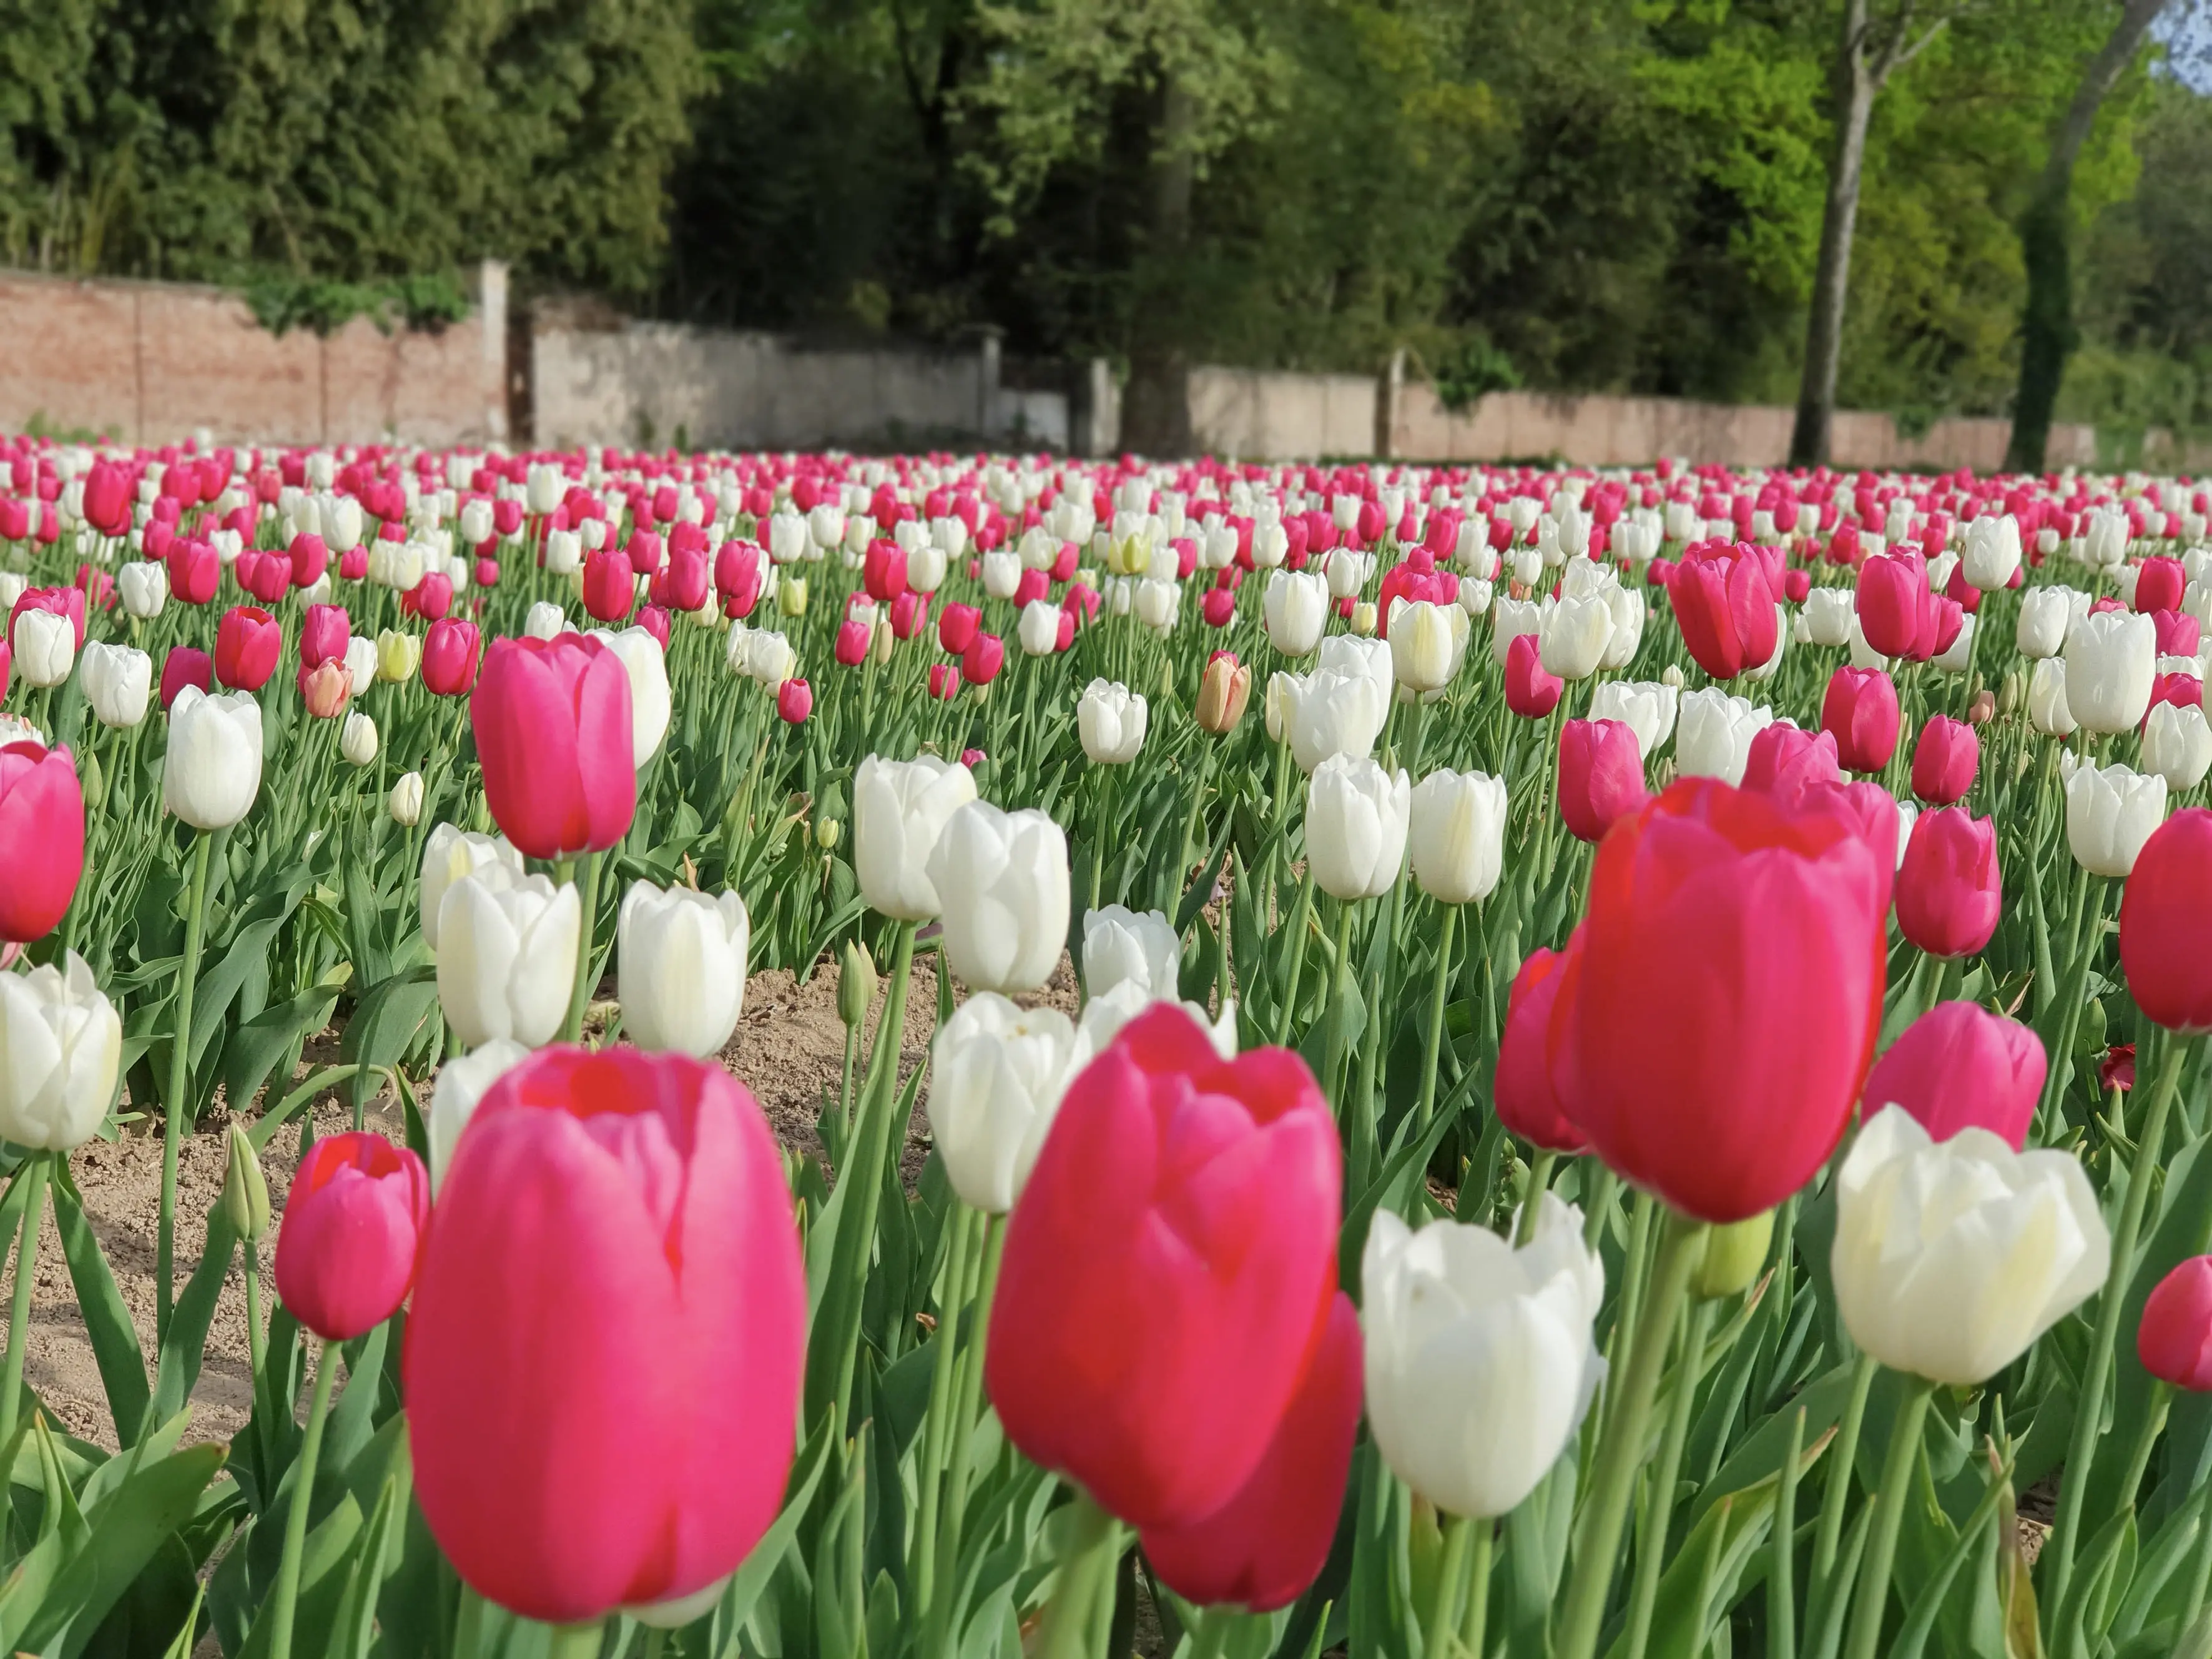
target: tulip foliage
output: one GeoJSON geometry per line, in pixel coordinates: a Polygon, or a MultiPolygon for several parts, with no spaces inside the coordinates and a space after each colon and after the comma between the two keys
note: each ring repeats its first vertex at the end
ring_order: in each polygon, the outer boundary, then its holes
{"type": "Polygon", "coordinates": [[[438,1656],[1415,1656],[1419,1659],[2212,1653],[2212,835],[2207,498],[2172,480],[1067,462],[1042,459],[66,447],[21,438],[0,447],[0,1218],[18,1256],[1,1386],[0,1632],[13,1651],[438,1656]],[[777,1134],[748,1088],[747,975],[836,965],[844,1062],[808,1134],[777,1134]],[[78,1146],[158,1133],[164,1178],[146,1318],[126,1299],[70,1167],[78,1146]],[[108,1405],[94,1438],[65,1433],[27,1364],[32,1285],[64,1275],[108,1405]],[[194,1443],[190,1416],[219,1292],[235,1275],[248,1307],[251,1418],[228,1445],[194,1443]],[[222,1133],[229,1175],[195,1255],[181,1172],[189,1137],[222,1133]],[[352,1128],[318,1137],[310,1105],[335,1095],[352,1128]]]}

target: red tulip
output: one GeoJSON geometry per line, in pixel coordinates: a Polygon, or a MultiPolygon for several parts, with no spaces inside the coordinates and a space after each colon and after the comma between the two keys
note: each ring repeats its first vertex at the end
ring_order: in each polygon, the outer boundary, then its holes
{"type": "Polygon", "coordinates": [[[931,697],[940,700],[949,700],[957,695],[963,683],[959,664],[936,663],[930,665],[927,675],[927,690],[931,697]]]}
{"type": "Polygon", "coordinates": [[[357,545],[342,556],[339,563],[339,575],[343,580],[358,582],[366,577],[368,564],[368,553],[365,546],[357,545]]]}
{"type": "Polygon", "coordinates": [[[750,1093],[721,1067],[672,1054],[554,1047],[537,1053],[487,1090],[441,1178],[406,1334],[404,1375],[417,1499],[435,1540],[466,1583],[486,1597],[535,1619],[565,1623],[694,1593],[742,1563],[780,1510],[795,1443],[807,1297],[793,1206],[773,1136],[750,1093]]]}
{"type": "Polygon", "coordinates": [[[313,668],[334,659],[343,659],[347,652],[350,637],[349,617],[344,607],[334,605],[320,605],[307,607],[300,641],[300,657],[302,668],[313,668]]]}
{"type": "Polygon", "coordinates": [[[1363,1398],[1362,1346],[1358,1314],[1341,1291],[1333,1297],[1316,1353],[1256,1469],[1224,1507],[1193,1522],[1146,1529],[1139,1537],[1146,1559],[1161,1581],[1186,1600],[1201,1605],[1233,1605],[1260,1613],[1294,1602],[1317,1577],[1334,1540],[1363,1398]]]}
{"type": "Polygon", "coordinates": [[[67,749],[47,749],[33,740],[21,740],[0,747],[0,857],[7,865],[8,879],[0,883],[0,939],[21,945],[42,938],[61,922],[73,899],[83,870],[86,808],[73,759],[67,749]]]}
{"type": "Polygon", "coordinates": [[[931,597],[910,591],[902,592],[891,604],[890,611],[890,624],[894,637],[902,641],[919,637],[927,626],[931,601],[931,597]]]}
{"type": "Polygon", "coordinates": [[[420,668],[425,687],[435,696],[455,696],[466,694],[475,683],[481,647],[480,631],[475,623],[448,617],[432,624],[424,641],[420,668]]]}
{"type": "Polygon", "coordinates": [[[1218,629],[1226,627],[1235,616],[1236,596],[1233,591],[1215,587],[1207,591],[1200,601],[1201,616],[1207,625],[1218,629]]]}
{"type": "Polygon", "coordinates": [[[1742,787],[1770,794],[1794,808],[1811,789],[1844,782],[1834,739],[1825,732],[1808,732],[1778,720],[1755,733],[1748,748],[1742,787]]]}
{"type": "Polygon", "coordinates": [[[1871,649],[1883,657],[1911,657],[1921,630],[1922,615],[1930,597],[1924,562],[1914,554],[1900,552],[1867,558],[1860,566],[1856,586],[1856,609],[1863,634],[1871,649]]]}
{"type": "Polygon", "coordinates": [[[1619,720],[1577,719],[1566,721],[1559,738],[1557,804],[1570,833],[1583,842],[1598,842],[1617,819],[1641,806],[1647,797],[1641,751],[1632,727],[1619,720]]]}
{"type": "Polygon", "coordinates": [[[1301,1389],[1334,1303],[1342,1162],[1334,1117],[1304,1062],[1286,1049],[1259,1049],[1226,1063],[1180,1007],[1161,1006],[1137,1017],[1072,1084],[1009,1223],[985,1362],[987,1387],[1009,1439],[1033,1461],[1079,1483],[1107,1510],[1142,1528],[1181,1528],[1219,1512],[1252,1481],[1301,1389]]]}
{"type": "Polygon", "coordinates": [[[1564,681],[1545,670],[1541,665],[1538,637],[1533,634],[1515,635],[1509,646],[1504,676],[1505,700],[1511,713],[1527,719],[1544,719],[1557,707],[1564,690],[1564,681]]]}
{"type": "Polygon", "coordinates": [[[2120,910],[2118,953],[2130,992],[2144,1015],[2171,1030],[2193,1034],[2212,1030],[2212,952],[2206,950],[2206,939],[2212,937],[2212,811],[2190,807],[2175,813],[2148,836],[2125,884],[2120,910]]]}
{"type": "Polygon", "coordinates": [[[1948,806],[1964,798],[1973,783],[1978,760],[1978,738],[1972,725],[1939,714],[1929,718],[1916,746],[1911,769],[1911,787],[1916,796],[1930,805],[1948,806]]]}
{"type": "Polygon", "coordinates": [[[290,580],[294,586],[303,588],[312,586],[325,574],[329,561],[328,547],[320,536],[302,532],[292,538],[288,552],[290,580]]]}
{"type": "Polygon", "coordinates": [[[1947,958],[1963,957],[1984,948],[1993,933],[2002,909],[2002,884],[1993,820],[1972,818],[1963,808],[1948,806],[1918,816],[1895,878],[1894,894],[1899,927],[1907,939],[1929,954],[1947,958]]]}
{"type": "Polygon", "coordinates": [[[189,647],[177,646],[171,648],[164,659],[160,684],[160,702],[166,712],[181,690],[187,685],[195,685],[204,691],[213,690],[213,660],[207,653],[189,647]]]}
{"type": "Polygon", "coordinates": [[[962,655],[961,668],[963,678],[970,684],[988,684],[997,676],[1003,664],[1005,651],[1003,641],[998,636],[978,631],[972,635],[962,655]]]}
{"type": "Polygon", "coordinates": [[[604,547],[587,555],[584,566],[583,598],[586,611],[597,620],[611,624],[628,618],[635,602],[635,574],[625,556],[617,549],[604,547]]]}
{"type": "Polygon", "coordinates": [[[1963,628],[1964,611],[1956,601],[1930,593],[1923,596],[1919,625],[1911,648],[1904,654],[1914,661],[1927,661],[1951,648],[1963,628]]]}
{"type": "Polygon", "coordinates": [[[641,528],[634,531],[623,556],[633,575],[650,577],[661,568],[664,551],[661,538],[653,532],[641,528]]]}
{"type": "Polygon", "coordinates": [[[241,588],[264,605],[273,605],[280,601],[292,586],[290,560],[281,552],[270,552],[255,555],[241,552],[234,567],[241,588]]]}
{"type": "Polygon", "coordinates": [[[639,611],[636,624],[653,635],[665,654],[668,651],[671,631],[671,617],[667,610],[657,605],[648,604],[639,611]]]}
{"type": "Polygon", "coordinates": [[[762,586],[763,554],[757,545],[733,540],[725,542],[717,552],[714,568],[714,584],[721,598],[724,614],[732,620],[741,620],[750,616],[757,603],[762,586]]]}
{"type": "Polygon", "coordinates": [[[672,611],[697,611],[706,605],[708,580],[708,570],[704,549],[689,548],[672,550],[666,562],[653,574],[649,585],[649,596],[653,604],[672,611]]]}
{"type": "Polygon", "coordinates": [[[1896,687],[1887,672],[1879,668],[1862,670],[1845,665],[1838,667],[1832,676],[1822,702],[1820,728],[1833,738],[1840,766],[1856,774],[1879,772],[1889,763],[1899,739],[1901,718],[1896,687]]]}
{"type": "Polygon", "coordinates": [[[938,635],[939,645],[949,655],[964,654],[980,629],[981,612],[977,607],[963,604],[947,604],[940,615],[938,635]]]}
{"type": "Polygon", "coordinates": [[[401,597],[402,614],[416,615],[434,622],[446,617],[450,612],[453,591],[451,578],[444,571],[431,571],[423,574],[414,587],[401,597]]]}
{"type": "Polygon", "coordinates": [[[1869,1117],[1888,1104],[1902,1106],[1936,1140],[1946,1140],[1968,1127],[1982,1127],[2004,1139],[2016,1152],[2023,1148],[2045,1079],[2047,1062],[2041,1039],[2028,1027],[1966,1001],[1942,1002],[1909,1025],[1875,1063],[1863,1091],[1863,1115],[1869,1117]]]}
{"type": "Polygon", "coordinates": [[[1553,1083],[1548,1054],[1548,1039],[1566,954],[1540,946],[1523,959],[1511,988],[1493,1081],[1493,1104],[1502,1126],[1541,1151],[1577,1154],[1587,1148],[1587,1139],[1566,1115],[1553,1083]]]}
{"type": "Polygon", "coordinates": [[[777,710],[780,718],[787,723],[794,726],[804,723],[812,711],[813,699],[810,684],[805,678],[791,678],[782,682],[777,690],[777,710]]]}
{"type": "Polygon", "coordinates": [[[82,495],[82,511],[84,520],[106,538],[124,535],[131,526],[134,482],[127,470],[105,457],[94,462],[88,475],[82,495]]]}
{"type": "Polygon", "coordinates": [[[837,663],[848,667],[860,665],[866,659],[872,642],[872,630],[867,623],[857,619],[849,618],[840,624],[834,644],[833,655],[837,663]]]}
{"type": "Polygon", "coordinates": [[[1748,668],[1762,666],[1773,654],[1778,640],[1778,596],[1769,582],[1766,565],[1747,550],[1731,549],[1699,553],[1694,548],[1680,565],[1668,590],[1685,646],[1697,662],[1716,678],[1730,679],[1748,668]]]}
{"type": "Polygon", "coordinates": [[[429,1216],[430,1199],[427,1173],[416,1154],[369,1132],[348,1132],[317,1140],[300,1164],[286,1202],[275,1254],[275,1282],[284,1305],[305,1328],[326,1339],[345,1341],[368,1333],[398,1310],[415,1280],[420,1237],[429,1216]]]}
{"type": "Polygon", "coordinates": [[[2137,1356],[2146,1371],[2172,1386],[2197,1393],[2212,1392],[2212,1256],[2199,1255],[2182,1261],[2154,1288],[2146,1300],[2137,1333],[2137,1356]]]}
{"type": "Polygon", "coordinates": [[[225,687],[257,692],[274,673],[282,653],[282,628],[269,612],[254,605],[234,605],[219,622],[214,662],[216,677],[225,687]]]}
{"type": "Polygon", "coordinates": [[[626,833],[635,816],[636,794],[629,684],[623,661],[610,648],[586,635],[564,632],[551,641],[504,637],[488,650],[470,707],[489,812],[508,838],[528,857],[550,860],[611,848],[626,833]]]}
{"type": "Polygon", "coordinates": [[[2183,564],[2177,559],[2161,556],[2144,558],[2137,567],[2132,610],[2143,613],[2179,610],[2185,595],[2186,580],[2183,564]]]}
{"type": "Polygon", "coordinates": [[[1579,945],[1567,960],[1547,1046],[1563,1106],[1609,1165],[1683,1212],[1716,1223],[1746,1219],[1799,1189],[1832,1152],[1858,1094],[1881,1022],[1889,879],[1855,817],[1815,790],[1797,806],[1704,778],[1680,781],[1611,832],[1597,850],[1579,945]]]}

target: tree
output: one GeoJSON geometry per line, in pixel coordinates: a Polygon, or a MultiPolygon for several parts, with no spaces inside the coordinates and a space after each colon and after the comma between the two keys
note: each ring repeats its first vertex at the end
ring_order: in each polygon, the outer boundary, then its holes
{"type": "Polygon", "coordinates": [[[1890,78],[1927,48],[1949,23],[1958,6],[1931,3],[1924,12],[1919,0],[1894,0],[1894,9],[1879,16],[1872,0],[1845,0],[1832,74],[1836,113],[1834,148],[1829,170],[1790,455],[1793,465],[1819,465],[1827,459],[1836,399],[1851,255],[1864,172],[1868,134],[1875,99],[1890,78]]]}
{"type": "Polygon", "coordinates": [[[2106,98],[2132,62],[2167,0],[2125,0],[2110,35],[2086,67],[2066,110],[2053,132],[2048,159],[2020,223],[2020,239],[2027,275],[2027,293],[2022,313],[2021,374],[2006,465],[2015,471],[2040,472],[2045,464],[2050,429],[2068,358],[2080,341],[2073,317],[2070,214],[2074,168],[2106,98]]]}

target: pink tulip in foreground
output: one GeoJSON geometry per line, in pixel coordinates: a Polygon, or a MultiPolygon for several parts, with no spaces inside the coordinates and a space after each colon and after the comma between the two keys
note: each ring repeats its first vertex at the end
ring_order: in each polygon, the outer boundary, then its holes
{"type": "Polygon", "coordinates": [[[807,1297],[793,1211],[774,1139],[753,1097],[722,1068],[674,1054],[546,1048],[501,1077],[481,1099],[442,1177],[407,1332],[404,1374],[418,1498],[434,1535],[467,1584],[526,1616],[566,1624],[696,1593],[742,1563],[780,1510],[795,1444],[807,1297]]]}
{"type": "Polygon", "coordinates": [[[430,1208],[428,1176],[418,1156],[373,1133],[355,1131],[315,1141],[298,1168],[286,1203],[276,1250],[275,1273],[278,1295],[303,1327],[325,1339],[345,1341],[366,1334],[396,1312],[415,1279],[420,1236],[430,1208]]]}
{"type": "Polygon", "coordinates": [[[566,632],[552,640],[502,638],[489,647],[471,702],[471,715],[489,811],[505,834],[526,856],[548,860],[604,850],[619,841],[635,817],[636,798],[629,681],[622,659],[596,639],[566,632]]]}
{"type": "Polygon", "coordinates": [[[5,860],[8,876],[0,884],[0,941],[26,943],[42,938],[60,924],[76,894],[82,872],[86,830],[85,805],[74,760],[67,749],[50,749],[24,739],[0,747],[0,858],[5,860]]]}

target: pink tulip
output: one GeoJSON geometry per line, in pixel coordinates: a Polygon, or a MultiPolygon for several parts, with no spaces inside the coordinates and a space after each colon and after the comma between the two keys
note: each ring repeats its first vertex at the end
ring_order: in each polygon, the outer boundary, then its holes
{"type": "Polygon", "coordinates": [[[1984,949],[1993,933],[2002,909],[2002,885],[1993,820],[1972,818],[1963,808],[1949,806],[1920,814],[1915,823],[1893,885],[1899,928],[1909,940],[1932,956],[1954,959],[1984,949]]]}
{"type": "Polygon", "coordinates": [[[2017,1151],[2023,1147],[2045,1079],[2047,1063],[2042,1042],[2030,1028],[1968,1001],[1942,1002],[1909,1025],[1870,1069],[1863,1093],[1862,1115],[1869,1117],[1888,1104],[1902,1106],[1936,1140],[1947,1139],[1967,1127],[1979,1127],[1997,1134],[2017,1151]]]}
{"type": "Polygon", "coordinates": [[[636,794],[629,677],[620,657],[596,639],[566,632],[550,641],[510,638],[495,641],[486,654],[470,708],[489,811],[504,833],[527,857],[552,860],[611,848],[626,833],[635,816],[636,794]]]}
{"type": "Polygon", "coordinates": [[[368,1333],[398,1310],[415,1280],[420,1234],[430,1212],[428,1175],[416,1154],[373,1133],[352,1131],[317,1140],[301,1162],[287,1200],[276,1249],[275,1276],[279,1297],[303,1327],[326,1339],[345,1341],[368,1333]]]}
{"type": "Polygon", "coordinates": [[[0,860],[4,860],[9,876],[0,885],[0,939],[21,945],[44,937],[63,921],[79,884],[84,860],[85,805],[73,758],[67,749],[49,749],[24,739],[0,747],[0,860]]]}

